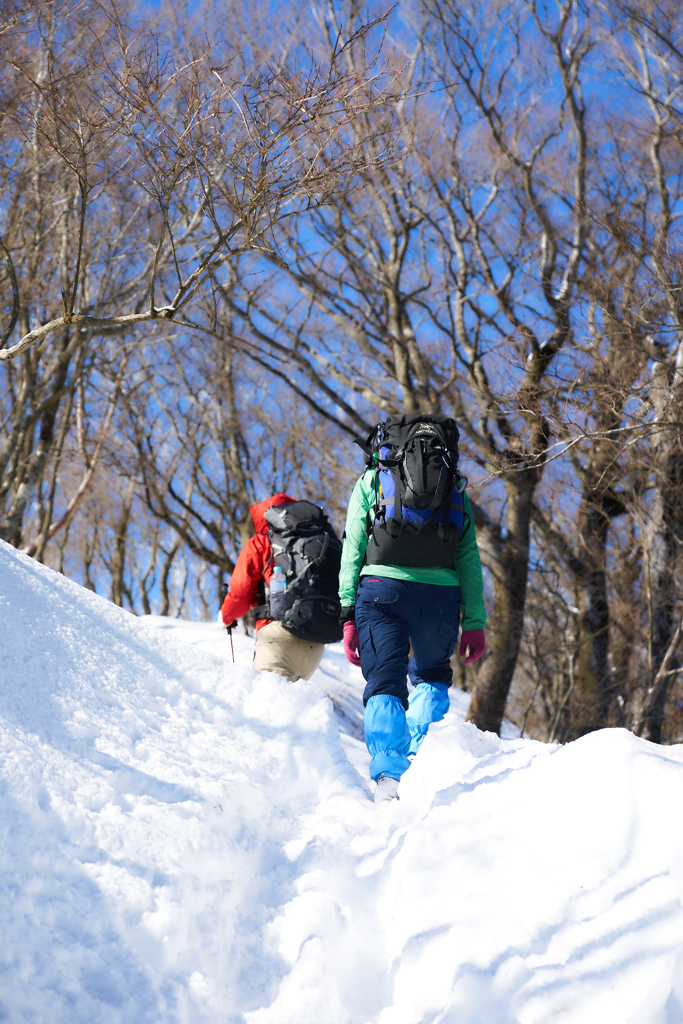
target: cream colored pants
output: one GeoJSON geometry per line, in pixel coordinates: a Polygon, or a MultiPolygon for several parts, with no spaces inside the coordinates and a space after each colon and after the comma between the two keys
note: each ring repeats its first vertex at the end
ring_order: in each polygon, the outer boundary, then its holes
{"type": "Polygon", "coordinates": [[[273,672],[292,681],[301,678],[307,680],[320,664],[325,648],[324,644],[311,643],[293,636],[279,621],[275,620],[258,629],[254,654],[254,666],[257,670],[273,672]]]}

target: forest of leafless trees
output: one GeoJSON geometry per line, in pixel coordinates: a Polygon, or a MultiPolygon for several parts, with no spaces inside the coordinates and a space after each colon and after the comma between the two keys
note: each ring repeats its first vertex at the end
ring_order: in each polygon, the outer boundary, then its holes
{"type": "Polygon", "coordinates": [[[683,14],[676,0],[409,0],[393,6],[344,0],[284,0],[273,9],[238,0],[145,5],[107,0],[2,3],[0,87],[0,538],[134,612],[215,617],[220,584],[250,532],[249,503],[279,489],[324,503],[338,527],[362,459],[351,441],[390,411],[442,412],[456,417],[485,573],[488,651],[480,664],[454,667],[457,684],[472,692],[471,720],[497,732],[504,713],[531,736],[565,742],[601,726],[625,727],[655,742],[683,742],[683,251],[683,14]]]}

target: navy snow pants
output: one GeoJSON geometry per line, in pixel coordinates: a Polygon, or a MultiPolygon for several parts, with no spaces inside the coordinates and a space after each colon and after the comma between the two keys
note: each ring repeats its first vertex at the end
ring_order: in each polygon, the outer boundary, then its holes
{"type": "Polygon", "coordinates": [[[461,588],[410,582],[383,577],[363,576],[360,582],[356,600],[356,623],[359,635],[361,667],[366,683],[364,694],[366,744],[371,755],[370,774],[375,781],[385,774],[398,779],[410,765],[409,755],[415,754],[431,723],[443,718],[449,706],[448,688],[452,680],[450,661],[458,638],[461,597],[461,588]],[[407,674],[415,688],[408,698],[407,674]],[[409,660],[410,642],[413,646],[413,657],[409,660]]]}

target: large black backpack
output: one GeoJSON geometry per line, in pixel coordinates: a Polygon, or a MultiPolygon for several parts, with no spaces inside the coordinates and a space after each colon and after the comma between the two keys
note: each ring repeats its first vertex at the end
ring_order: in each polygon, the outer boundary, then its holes
{"type": "Polygon", "coordinates": [[[266,592],[264,605],[257,610],[257,616],[276,619],[293,635],[309,642],[326,644],[339,641],[342,637],[339,619],[341,609],[338,594],[338,583],[342,545],[322,509],[305,499],[285,504],[272,505],[265,513],[273,554],[273,566],[282,568],[286,578],[286,589],[283,594],[273,595],[266,592]]]}
{"type": "Polygon", "coordinates": [[[458,471],[458,430],[453,418],[427,414],[406,414],[398,416],[388,416],[386,422],[378,424],[366,440],[356,439],[366,454],[366,462],[375,474],[375,504],[368,528],[367,563],[420,567],[453,567],[464,524],[464,506],[463,493],[466,483],[458,471]]]}

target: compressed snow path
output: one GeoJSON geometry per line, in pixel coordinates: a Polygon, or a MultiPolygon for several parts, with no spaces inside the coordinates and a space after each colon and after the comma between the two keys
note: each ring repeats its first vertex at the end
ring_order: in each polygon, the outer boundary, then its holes
{"type": "Polygon", "coordinates": [[[225,635],[215,626],[137,619],[0,543],[2,682],[0,689],[0,1019],[17,1024],[453,1024],[683,1024],[683,748],[653,746],[623,731],[602,731],[563,748],[481,733],[462,721],[463,695],[455,694],[452,714],[433,728],[400,787],[401,803],[374,807],[365,773],[365,750],[352,736],[362,679],[333,647],[311,682],[292,684],[249,667],[250,638],[238,637],[233,667],[225,635]],[[327,693],[351,710],[342,720],[327,693]]]}

